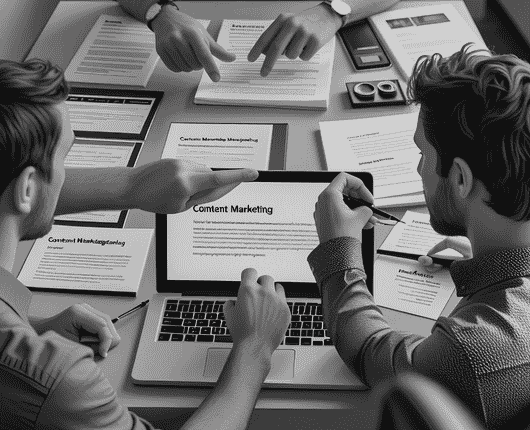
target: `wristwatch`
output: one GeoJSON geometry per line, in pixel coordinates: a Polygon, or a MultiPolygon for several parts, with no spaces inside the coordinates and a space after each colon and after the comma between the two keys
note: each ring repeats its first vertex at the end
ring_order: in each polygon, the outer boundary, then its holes
{"type": "Polygon", "coordinates": [[[323,3],[329,6],[329,8],[341,17],[344,25],[346,21],[347,15],[348,15],[352,12],[350,5],[346,3],[342,0],[324,0],[323,3]]]}
{"type": "Polygon", "coordinates": [[[159,0],[159,1],[151,6],[147,11],[145,17],[146,22],[149,29],[152,30],[152,29],[151,25],[153,20],[157,17],[160,12],[162,8],[162,6],[169,4],[175,6],[179,11],[179,9],[175,2],[171,0],[159,0]]]}

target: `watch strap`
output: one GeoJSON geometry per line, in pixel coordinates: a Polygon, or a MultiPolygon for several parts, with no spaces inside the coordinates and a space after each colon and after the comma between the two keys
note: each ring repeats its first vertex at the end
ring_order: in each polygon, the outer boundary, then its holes
{"type": "Polygon", "coordinates": [[[180,10],[174,0],[160,0],[154,5],[158,5],[160,8],[156,14],[155,16],[148,20],[146,24],[151,31],[153,31],[152,27],[152,23],[157,16],[158,16],[161,11],[162,7],[166,5],[171,5],[177,8],[177,10],[180,10]]]}

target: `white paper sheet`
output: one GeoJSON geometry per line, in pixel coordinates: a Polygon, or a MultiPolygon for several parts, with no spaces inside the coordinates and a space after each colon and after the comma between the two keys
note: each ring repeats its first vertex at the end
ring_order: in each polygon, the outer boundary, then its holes
{"type": "Polygon", "coordinates": [[[421,178],[417,171],[417,166],[421,157],[420,152],[413,140],[418,118],[418,111],[412,113],[371,118],[319,122],[326,161],[328,170],[355,171],[367,171],[372,173],[374,181],[374,194],[375,204],[378,205],[378,199],[424,191],[421,178]]]}
{"type": "Polygon", "coordinates": [[[267,29],[272,20],[224,20],[218,38],[218,43],[237,56],[234,62],[221,62],[216,59],[221,77],[220,82],[214,83],[204,71],[194,100],[196,104],[210,104],[260,106],[287,108],[327,109],[328,105],[335,48],[335,38],[333,38],[308,61],[293,60],[281,55],[268,77],[261,77],[260,72],[265,56],[261,55],[254,63],[247,61],[247,55],[263,32],[267,29]]]}
{"type": "MultiPolygon", "coordinates": [[[[392,229],[379,249],[385,250],[424,255],[435,245],[440,242],[446,237],[435,232],[430,224],[430,215],[407,210],[402,219],[405,223],[397,223],[392,229]]],[[[462,258],[462,255],[453,249],[447,249],[436,254],[437,256],[458,257],[462,258]]]]}
{"type": "Polygon", "coordinates": [[[472,30],[455,7],[450,4],[440,4],[438,5],[407,8],[384,12],[368,17],[381,41],[386,45],[391,56],[405,78],[409,79],[417,59],[422,55],[431,55],[439,52],[443,57],[448,56],[460,50],[466,42],[475,42],[473,49],[486,48],[480,36],[472,30]]]}
{"type": "Polygon", "coordinates": [[[432,319],[437,319],[445,307],[455,288],[448,269],[444,269],[431,274],[416,262],[395,257],[379,255],[374,263],[374,300],[377,305],[388,308],[432,319]]]}
{"type": "Polygon", "coordinates": [[[182,158],[204,164],[212,168],[253,168],[259,170],[268,170],[273,124],[225,124],[203,123],[172,123],[169,130],[162,156],[161,158],[182,158]]]}
{"type": "MultiPolygon", "coordinates": [[[[131,17],[125,16],[118,16],[103,14],[98,19],[71,61],[65,73],[66,79],[72,82],[137,86],[146,86],[159,58],[155,44],[155,34],[144,24],[131,17]]],[[[203,26],[207,27],[209,21],[199,20],[203,26]]]]}
{"type": "Polygon", "coordinates": [[[139,287],[154,229],[118,229],[71,227],[54,225],[49,234],[42,238],[36,240],[18,277],[21,282],[30,287],[45,289],[70,290],[83,290],[89,292],[113,292],[136,295],[139,287]]]}

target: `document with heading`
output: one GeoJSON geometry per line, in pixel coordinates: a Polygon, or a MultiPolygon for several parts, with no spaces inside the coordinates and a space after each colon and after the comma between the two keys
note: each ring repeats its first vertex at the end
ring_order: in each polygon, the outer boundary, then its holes
{"type": "Polygon", "coordinates": [[[169,130],[162,156],[161,158],[184,158],[214,168],[253,168],[259,170],[268,170],[270,154],[273,124],[236,124],[194,123],[172,123],[169,130]]]}
{"type": "Polygon", "coordinates": [[[418,263],[413,261],[395,257],[379,255],[374,264],[374,300],[377,305],[388,308],[432,319],[437,319],[445,307],[455,288],[449,270],[443,269],[437,272],[431,273],[426,270],[418,263]]]}
{"type": "Polygon", "coordinates": [[[319,123],[325,156],[328,170],[349,171],[368,171],[373,175],[375,204],[378,205],[378,199],[414,193],[423,192],[421,177],[416,170],[421,157],[420,152],[413,139],[417,123],[418,111],[412,113],[370,118],[333,121],[323,121],[319,123]]]}
{"type": "MultiPolygon", "coordinates": [[[[65,73],[66,79],[72,82],[137,86],[147,87],[146,86],[159,58],[156,51],[155,34],[144,24],[129,16],[118,16],[103,14],[98,19],[71,61],[65,73]]],[[[209,21],[199,20],[204,27],[208,26],[209,21]]]]}
{"type": "Polygon", "coordinates": [[[283,108],[296,108],[325,110],[328,106],[335,47],[335,36],[308,61],[289,59],[283,55],[279,58],[274,67],[267,77],[261,77],[260,72],[265,56],[263,55],[254,62],[249,62],[246,56],[261,35],[273,21],[269,20],[224,20],[218,38],[218,43],[237,57],[234,62],[221,62],[215,59],[220,71],[221,80],[215,84],[204,71],[194,99],[196,104],[260,106],[283,108]]]}
{"type": "Polygon", "coordinates": [[[31,289],[51,291],[69,291],[81,293],[118,294],[136,296],[140,284],[154,229],[118,229],[67,227],[54,225],[51,231],[45,236],[36,240],[18,276],[19,280],[31,289]]]}
{"type": "Polygon", "coordinates": [[[406,80],[410,78],[414,66],[418,58],[423,55],[432,55],[439,52],[444,58],[460,50],[465,43],[474,42],[473,49],[487,48],[479,34],[469,26],[456,8],[451,4],[438,4],[440,5],[413,7],[389,11],[373,15],[368,18],[380,39],[388,48],[394,62],[398,67],[406,80]]]}

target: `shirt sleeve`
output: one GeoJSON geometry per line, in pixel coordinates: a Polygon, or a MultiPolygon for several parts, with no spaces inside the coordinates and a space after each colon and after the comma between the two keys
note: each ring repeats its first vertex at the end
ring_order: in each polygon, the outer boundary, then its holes
{"type": "Polygon", "coordinates": [[[368,17],[369,16],[382,12],[388,9],[399,2],[399,0],[343,0],[351,6],[352,12],[345,18],[343,26],[347,25],[351,23],[368,17]]]}
{"type": "Polygon", "coordinates": [[[75,362],[64,375],[61,380],[45,401],[41,410],[36,428],[44,430],[52,429],[85,430],[99,429],[112,430],[155,430],[152,425],[123,406],[117,401],[116,394],[108,379],[103,374],[100,367],[90,358],[83,358],[75,362]]]}

